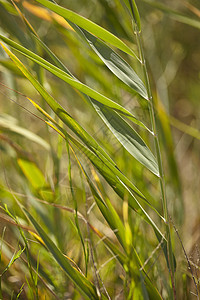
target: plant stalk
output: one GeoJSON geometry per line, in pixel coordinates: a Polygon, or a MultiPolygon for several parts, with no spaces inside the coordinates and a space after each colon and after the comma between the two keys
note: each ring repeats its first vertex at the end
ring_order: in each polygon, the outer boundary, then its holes
{"type": "Polygon", "coordinates": [[[142,42],[141,34],[138,29],[137,25],[135,25],[135,29],[134,32],[136,36],[136,39],[139,52],[139,56],[141,61],[143,72],[146,87],[148,96],[148,102],[152,131],[154,135],[154,140],[157,160],[158,164],[159,172],[159,177],[161,193],[163,212],[165,221],[166,229],[167,249],[169,269],[171,280],[172,287],[173,291],[173,299],[176,299],[175,276],[175,271],[173,255],[171,239],[170,226],[166,195],[165,186],[163,167],[161,154],[157,130],[155,112],[153,98],[148,74],[147,69],[142,42]]]}

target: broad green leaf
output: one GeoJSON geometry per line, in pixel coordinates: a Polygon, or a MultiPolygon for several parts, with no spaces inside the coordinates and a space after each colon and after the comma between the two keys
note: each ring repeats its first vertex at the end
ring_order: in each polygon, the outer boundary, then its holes
{"type": "Polygon", "coordinates": [[[135,57],[134,53],[127,45],[114,35],[100,26],[87,19],[68,9],[62,7],[51,2],[47,0],[35,0],[38,2],[42,4],[51,10],[68,20],[86,30],[90,32],[96,36],[116,47],[130,55],[135,57]]]}
{"type": "MultiPolygon", "coordinates": [[[[77,270],[73,267],[71,265],[70,260],[66,257],[62,253],[48,236],[42,228],[25,208],[23,208],[23,210],[26,215],[33,225],[42,239],[44,243],[50,252],[58,263],[74,283],[82,294],[84,296],[88,299],[94,299],[94,300],[98,299],[96,292],[95,286],[77,270]]],[[[107,299],[103,296],[102,294],[102,299],[107,299]]]]}
{"type": "Polygon", "coordinates": [[[16,50],[20,51],[19,52],[38,64],[56,76],[68,83],[73,87],[77,89],[83,93],[89,96],[104,105],[108,106],[108,107],[117,111],[125,116],[137,124],[146,129],[147,129],[145,125],[141,122],[135,118],[135,116],[126,109],[112,100],[96,91],[72,77],[65,72],[45,60],[22,46],[5,37],[1,35],[0,36],[0,37],[4,42],[8,44],[16,50]]]}
{"type": "Polygon", "coordinates": [[[142,81],[128,63],[113,50],[99,39],[87,31],[82,29],[75,25],[70,22],[70,24],[88,43],[91,47],[104,63],[111,71],[113,73],[122,81],[131,88],[137,92],[144,98],[148,101],[148,97],[146,89],[142,81]]]}

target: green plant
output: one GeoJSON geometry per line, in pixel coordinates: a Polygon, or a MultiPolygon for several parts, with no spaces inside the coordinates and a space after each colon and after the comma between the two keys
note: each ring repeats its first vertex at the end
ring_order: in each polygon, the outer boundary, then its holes
{"type": "MultiPolygon", "coordinates": [[[[171,217],[176,218],[179,213],[183,214],[183,204],[181,200],[181,188],[178,171],[172,148],[173,144],[169,124],[170,120],[160,103],[158,97],[153,97],[141,34],[142,30],[140,17],[135,1],[127,0],[110,5],[107,1],[100,1],[99,8],[105,5],[114,34],[70,9],[58,5],[55,1],[39,0],[30,3],[26,1],[17,4],[11,0],[0,2],[5,23],[0,35],[3,57],[1,62],[5,69],[5,78],[11,98],[20,109],[15,116],[20,120],[23,107],[31,116],[30,127],[27,120],[17,125],[17,121],[9,116],[10,112],[1,116],[0,125],[1,131],[3,176],[1,190],[3,214],[2,218],[12,225],[12,243],[15,239],[27,250],[18,254],[26,264],[15,267],[24,270],[30,276],[14,292],[17,298],[40,299],[44,293],[47,299],[56,298],[113,299],[117,297],[124,299],[176,299],[183,296],[181,289],[185,281],[176,276],[176,262],[175,243],[181,237],[176,235],[175,225],[170,218],[163,165],[167,161],[171,179],[170,188],[177,191],[178,199],[171,217]],[[6,171],[9,158],[14,164],[15,184],[11,185],[11,174],[6,171]],[[168,154],[163,158],[160,151],[167,141],[168,154]],[[23,12],[25,8],[31,13],[32,25],[23,12]],[[130,19],[120,21],[118,8],[126,8],[120,15],[130,19]],[[23,94],[16,91],[16,83],[20,87],[25,84],[23,94]],[[42,132],[43,139],[31,131],[36,128],[42,132]],[[28,139],[39,146],[28,149],[28,139]],[[69,187],[61,185],[67,173],[69,187]],[[36,30],[38,19],[47,21],[36,30]],[[29,221],[32,227],[28,228],[24,223],[29,221]],[[35,243],[30,239],[30,235],[35,239],[35,243]],[[36,101],[39,92],[41,99],[36,101]],[[21,229],[17,232],[14,225],[21,229]],[[52,38],[48,37],[52,30],[52,38]],[[122,38],[117,37],[119,31],[122,38]],[[140,109],[141,116],[136,112],[140,109]],[[17,134],[16,140],[11,139],[17,134]],[[51,48],[52,40],[55,44],[51,48]],[[154,262],[148,267],[151,260],[154,262]]],[[[198,28],[199,22],[157,4],[158,8],[180,21],[198,28]]],[[[197,276],[191,271],[195,292],[198,299],[198,285],[197,276]]],[[[11,295],[10,284],[2,286],[1,294],[11,295]]],[[[190,130],[196,137],[199,133],[194,130],[190,130]]]]}

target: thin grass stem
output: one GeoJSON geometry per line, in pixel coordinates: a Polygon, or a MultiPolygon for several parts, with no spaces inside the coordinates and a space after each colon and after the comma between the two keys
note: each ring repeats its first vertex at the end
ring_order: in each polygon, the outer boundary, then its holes
{"type": "Polygon", "coordinates": [[[166,194],[165,187],[164,173],[163,168],[162,159],[159,142],[157,126],[156,125],[156,120],[155,111],[152,93],[147,68],[142,41],[141,32],[139,32],[137,25],[134,25],[134,31],[136,38],[140,58],[144,77],[146,87],[148,96],[148,102],[150,118],[152,130],[154,137],[155,148],[159,171],[159,177],[161,193],[162,205],[166,228],[167,249],[168,259],[168,264],[173,292],[173,299],[176,299],[175,274],[175,270],[173,256],[172,246],[171,241],[171,237],[168,211],[166,194]]]}

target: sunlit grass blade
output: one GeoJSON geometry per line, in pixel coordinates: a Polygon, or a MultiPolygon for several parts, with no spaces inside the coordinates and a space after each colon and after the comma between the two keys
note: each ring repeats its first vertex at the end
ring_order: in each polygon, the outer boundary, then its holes
{"type": "Polygon", "coordinates": [[[87,133],[79,124],[75,119],[74,119],[64,110],[60,104],[56,102],[54,98],[49,94],[47,92],[41,85],[32,75],[21,62],[12,52],[3,45],[2,46],[4,49],[22,72],[25,76],[32,84],[45,100],[51,108],[66,125],[79,136],[79,137],[92,151],[96,151],[98,149],[108,161],[114,164],[114,163],[110,157],[106,153],[99,145],[92,136],[87,133]]]}
{"type": "Polygon", "coordinates": [[[16,50],[20,51],[19,52],[38,64],[53,74],[63,80],[69,84],[73,87],[77,89],[81,92],[89,96],[104,105],[109,107],[110,108],[115,110],[121,114],[128,118],[138,125],[146,129],[148,129],[146,127],[141,121],[137,120],[135,116],[130,112],[119,104],[110,99],[84,84],[72,77],[68,74],[50,63],[45,60],[29,50],[9,39],[1,35],[0,36],[0,37],[4,42],[8,44],[16,50]]]}
{"type": "MultiPolygon", "coordinates": [[[[156,175],[159,176],[158,168],[156,160],[152,153],[148,148],[140,137],[133,128],[128,125],[116,112],[108,108],[106,108],[96,101],[91,98],[88,99],[91,102],[95,109],[102,119],[113,133],[122,145],[132,155],[156,175]]],[[[68,70],[48,48],[42,43],[44,47],[56,63],[69,74],[71,73],[68,70]]],[[[119,56],[120,61],[119,66],[122,65],[123,62],[119,56]]],[[[88,32],[87,34],[91,36],[88,32]]],[[[129,78],[128,76],[127,74],[127,78],[129,78]]],[[[100,41],[97,42],[100,43],[100,41]]]]}
{"type": "MultiPolygon", "coordinates": [[[[71,140],[73,144],[77,146],[80,151],[83,152],[96,168],[120,197],[123,200],[128,191],[130,197],[128,202],[131,208],[135,210],[144,218],[146,222],[150,224],[158,235],[158,237],[162,237],[165,241],[165,238],[154,222],[141,205],[132,193],[132,191],[141,197],[142,195],[138,194],[138,190],[133,185],[120,171],[111,165],[107,161],[107,166],[101,159],[101,155],[96,156],[88,149],[77,140],[67,133],[54,122],[53,123],[60,129],[58,129],[47,122],[53,128],[60,134],[65,138],[65,136],[71,140]],[[131,191],[127,188],[130,187],[131,191]]],[[[161,219],[164,218],[153,208],[154,211],[158,214],[161,219]]],[[[147,201],[146,203],[152,208],[152,207],[147,201]]],[[[99,200],[103,201],[102,197],[100,197],[99,200]]],[[[103,202],[103,205],[106,206],[106,203],[103,202]]]]}
{"type": "MultiPolygon", "coordinates": [[[[82,294],[88,299],[98,299],[94,285],[79,272],[73,267],[72,267],[70,262],[60,251],[38,223],[32,216],[24,207],[23,210],[26,215],[35,228],[42,239],[46,246],[53,256],[58,263],[71,279],[75,284],[82,294]]],[[[103,299],[107,299],[106,298],[102,296],[103,299]]]]}
{"type": "MultiPolygon", "coordinates": [[[[39,106],[33,100],[29,99],[38,110],[54,124],[57,126],[55,128],[51,123],[47,122],[48,126],[49,125],[56,131],[65,139],[70,140],[80,151],[84,153],[87,157],[98,170],[100,173],[113,188],[119,196],[123,199],[125,195],[125,191],[128,187],[136,194],[142,198],[146,201],[146,200],[142,194],[117,168],[112,166],[107,160],[107,163],[103,157],[102,157],[100,153],[96,155],[77,140],[68,133],[55,122],[55,120],[39,106]]],[[[157,233],[164,238],[160,231],[158,230],[154,223],[133,195],[130,193],[131,197],[129,200],[129,204],[134,210],[138,210],[138,213],[141,214],[148,223],[153,225],[154,229],[159,232],[157,233]]],[[[159,215],[162,220],[163,218],[147,201],[146,203],[159,215]]]]}
{"type": "MultiPolygon", "coordinates": [[[[104,121],[108,126],[120,142],[129,152],[132,155],[149,169],[155,174],[159,176],[157,164],[155,159],[151,152],[137,133],[119,116],[110,110],[108,111],[102,107],[99,112],[93,99],[93,104],[100,115],[104,121]]],[[[46,67],[51,72],[55,74],[62,72],[63,71],[54,66],[52,64],[51,67],[46,67]],[[54,69],[52,72],[52,66],[54,69]]],[[[119,112],[124,113],[124,109],[120,106],[120,111],[118,108],[119,105],[115,104],[113,107],[110,105],[106,105],[110,108],[113,108],[119,112]]],[[[65,75],[57,76],[65,80],[63,81],[68,81],[69,77],[65,75]]],[[[139,125],[144,125],[136,119],[135,123],[139,125]]],[[[40,65],[45,67],[46,64],[51,64],[46,62],[45,61],[45,65],[42,62],[40,65]]],[[[79,82],[71,78],[70,80],[72,80],[79,84],[79,82]]],[[[106,104],[104,103],[101,100],[101,104],[106,104]]],[[[34,59],[35,63],[38,61],[34,59]]],[[[39,58],[41,62],[41,60],[43,59],[39,58]]],[[[28,51],[26,48],[26,52],[28,51]]],[[[19,45],[18,48],[19,50],[19,45]]],[[[92,96],[94,95],[89,95],[92,96]]]]}
{"type": "MultiPolygon", "coordinates": [[[[123,181],[128,186],[138,195],[144,199],[145,198],[141,192],[122,174],[113,162],[105,152],[87,132],[67,113],[54,99],[39,83],[30,73],[14,54],[8,49],[3,45],[2,46],[7,53],[33,85],[44,98],[49,105],[63,122],[77,134],[87,146],[89,149],[85,148],[89,154],[91,160],[91,156],[95,158],[100,157],[100,163],[97,164],[100,169],[106,174],[107,170],[109,170],[109,173],[112,179],[113,176],[113,172],[123,181]]],[[[125,189],[120,188],[120,192],[118,189],[115,185],[114,188],[119,191],[123,199],[123,190],[125,189]]],[[[108,177],[108,181],[112,182],[112,180],[108,177]]]]}
{"type": "Polygon", "coordinates": [[[122,81],[131,88],[138,93],[144,98],[148,101],[148,97],[146,89],[142,81],[131,67],[126,61],[107,45],[104,43],[99,39],[85,30],[75,25],[70,22],[71,25],[77,33],[81,35],[104,63],[111,71],[113,73],[122,81]]]}
{"type": "MultiPolygon", "coordinates": [[[[144,197],[142,193],[119,171],[118,168],[114,167],[107,160],[106,162],[103,156],[99,153],[96,155],[68,133],[55,122],[55,120],[50,117],[49,114],[44,111],[40,106],[36,104],[33,100],[29,99],[38,110],[54,124],[57,126],[55,128],[51,123],[47,122],[47,124],[60,134],[65,139],[69,140],[82,152],[83,152],[100,173],[112,187],[119,196],[124,199],[125,194],[125,190],[127,191],[128,186],[133,192],[139,196],[158,214],[161,219],[163,219],[161,215],[156,211],[144,197]]],[[[130,193],[131,197],[129,199],[129,204],[132,209],[137,210],[140,215],[144,217],[144,218],[148,223],[153,225],[154,228],[157,232],[157,228],[154,223],[133,195],[130,193]]],[[[160,231],[158,229],[158,234],[164,238],[160,231]]]]}
{"type": "MultiPolygon", "coordinates": [[[[89,97],[88,98],[87,101],[91,102],[97,112],[122,145],[122,146],[126,148],[129,153],[135,157],[139,161],[155,174],[158,176],[159,175],[158,168],[155,158],[152,153],[148,148],[140,137],[133,128],[128,125],[115,111],[105,107],[96,101],[89,97]]],[[[43,46],[55,62],[57,64],[69,74],[71,73],[68,70],[48,48],[42,43],[43,46]]],[[[86,98],[88,96],[84,95],[86,98]]]]}
{"type": "Polygon", "coordinates": [[[157,176],[159,177],[159,172],[157,163],[155,158],[150,150],[142,139],[133,128],[131,128],[129,124],[126,122],[116,113],[103,107],[100,107],[99,113],[106,124],[126,150],[141,163],[157,176]]]}
{"type": "MultiPolygon", "coordinates": [[[[91,98],[90,99],[96,110],[104,121],[108,126],[120,142],[129,152],[131,154],[142,163],[155,174],[158,176],[158,168],[155,160],[151,152],[145,144],[137,133],[117,114],[111,110],[103,109],[101,105],[102,101],[98,103],[91,98]],[[124,125],[120,128],[119,124],[123,124],[124,125]],[[122,132],[119,132],[119,128],[120,130],[122,132]]],[[[135,123],[145,128],[145,125],[138,120],[134,119],[135,123]]],[[[57,76],[63,80],[67,81],[68,77],[64,76],[57,76]]],[[[115,104],[114,109],[118,111],[119,105],[115,104]]],[[[126,111],[120,106],[119,112],[126,111]]],[[[52,66],[58,70],[55,66],[52,65],[49,70],[52,72],[52,66]]],[[[45,61],[45,65],[50,63],[46,62],[45,61]]],[[[25,49],[26,53],[29,50],[25,49]]],[[[108,105],[109,109],[112,106],[108,105]]],[[[40,64],[44,67],[43,63],[40,64]]],[[[77,80],[76,83],[80,83],[77,80]]],[[[37,61],[34,59],[35,63],[37,61]]],[[[61,71],[59,68],[59,72],[61,71]]],[[[19,50],[19,44],[18,47],[19,50]]],[[[57,70],[56,73],[57,75],[57,70]]]]}
{"type": "Polygon", "coordinates": [[[96,36],[116,47],[130,55],[135,57],[135,54],[127,45],[114,35],[100,26],[85,18],[72,11],[55,4],[47,0],[35,0],[38,2],[42,4],[51,10],[75,24],[86,30],[90,32],[96,36]]]}

